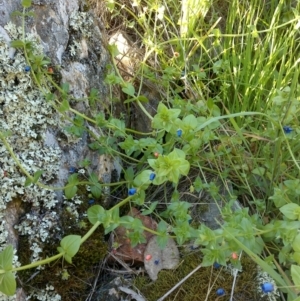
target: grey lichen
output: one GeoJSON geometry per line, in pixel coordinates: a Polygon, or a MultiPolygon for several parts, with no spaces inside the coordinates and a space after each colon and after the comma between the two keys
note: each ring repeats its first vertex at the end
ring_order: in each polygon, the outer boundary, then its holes
{"type": "Polygon", "coordinates": [[[78,56],[81,59],[88,57],[88,44],[87,40],[92,37],[93,30],[92,25],[93,27],[93,20],[92,16],[88,13],[84,12],[77,12],[72,13],[70,17],[69,26],[74,32],[70,39],[71,42],[69,48],[69,52],[72,57],[78,56]]]}
{"type": "MultiPolygon", "coordinates": [[[[16,157],[25,169],[31,174],[39,170],[44,170],[40,180],[44,183],[48,184],[56,178],[60,165],[61,150],[57,146],[49,147],[44,144],[45,133],[47,128],[56,125],[57,121],[52,118],[56,115],[39,90],[33,83],[29,73],[25,71],[26,63],[25,57],[21,51],[16,51],[14,57],[10,55],[11,51],[6,39],[0,36],[0,130],[10,133],[7,140],[14,152],[16,157]]],[[[27,235],[32,252],[31,261],[41,260],[40,253],[42,252],[43,244],[51,238],[51,234],[60,230],[58,226],[58,215],[55,210],[58,200],[54,191],[41,188],[35,185],[24,188],[24,183],[26,179],[2,142],[0,142],[0,184],[1,188],[0,201],[0,251],[6,247],[8,240],[7,224],[5,218],[7,205],[15,200],[20,200],[29,205],[30,211],[21,217],[19,224],[15,226],[20,235],[27,235]]],[[[10,23],[5,28],[10,39],[19,39],[23,30],[10,23]]],[[[59,296],[51,288],[46,288],[42,299],[35,295],[38,300],[60,300],[59,296]]],[[[32,34],[27,34],[26,39],[37,45],[38,37],[32,34]]],[[[8,297],[0,294],[0,300],[15,300],[16,296],[8,297]]],[[[42,54],[41,46],[35,46],[34,54],[42,54]]],[[[17,256],[14,257],[14,266],[18,266],[17,256]]]]}
{"type": "Polygon", "coordinates": [[[71,14],[69,24],[72,29],[76,31],[81,32],[83,36],[87,37],[91,37],[92,33],[92,30],[93,20],[89,13],[85,12],[80,12],[76,11],[71,14]]]}

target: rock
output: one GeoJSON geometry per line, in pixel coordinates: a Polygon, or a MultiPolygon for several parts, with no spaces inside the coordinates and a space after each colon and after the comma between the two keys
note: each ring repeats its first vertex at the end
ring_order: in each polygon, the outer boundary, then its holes
{"type": "Polygon", "coordinates": [[[172,269],[176,268],[179,263],[179,251],[174,240],[171,238],[169,238],[167,244],[163,250],[158,245],[156,236],[153,236],[148,242],[147,246],[144,253],[144,260],[145,268],[149,276],[153,281],[157,280],[159,271],[163,269],[172,269]]]}
{"type": "MultiPolygon", "coordinates": [[[[92,162],[86,169],[87,174],[93,172],[104,182],[110,182],[110,173],[120,166],[109,156],[100,158],[98,153],[88,148],[91,138],[86,130],[80,138],[66,132],[64,127],[72,125],[49,104],[25,67],[28,65],[21,50],[10,48],[10,40],[22,39],[22,30],[18,27],[21,23],[19,17],[10,18],[10,14],[16,10],[22,11],[20,0],[0,1],[0,128],[11,133],[6,139],[23,168],[32,175],[39,170],[43,170],[40,180],[43,184],[55,187],[61,187],[65,185],[70,174],[68,169],[72,166],[78,168],[78,162],[87,158],[92,162]]],[[[74,99],[69,103],[72,108],[88,117],[104,111],[105,105],[109,103],[107,87],[104,82],[104,71],[110,59],[106,46],[103,29],[99,20],[90,12],[82,12],[80,8],[81,2],[77,0],[33,0],[30,9],[35,14],[34,18],[26,18],[26,38],[37,46],[36,53],[49,57],[60,82],[69,84],[70,96],[74,99]],[[89,102],[78,99],[88,96],[92,88],[99,90],[99,99],[91,109],[89,102]]],[[[61,225],[61,209],[65,204],[63,192],[46,189],[34,185],[24,188],[26,177],[1,140],[0,143],[0,183],[2,191],[0,195],[0,252],[9,243],[18,248],[18,234],[27,237],[32,254],[31,258],[34,262],[42,257],[44,243],[64,237],[61,225]]],[[[74,216],[78,218],[77,209],[82,200],[77,196],[67,204],[74,216]]],[[[16,297],[19,301],[26,291],[19,290],[16,297]]],[[[40,293],[45,295],[45,300],[50,300],[45,291],[40,287],[40,293]]],[[[18,257],[14,256],[13,266],[19,265],[18,257]]],[[[67,117],[73,119],[75,114],[68,112],[67,117]]],[[[28,296],[36,294],[32,288],[33,292],[26,292],[28,296]]],[[[94,125],[85,123],[90,129],[94,125]]],[[[105,206],[109,206],[108,199],[105,206]]]]}

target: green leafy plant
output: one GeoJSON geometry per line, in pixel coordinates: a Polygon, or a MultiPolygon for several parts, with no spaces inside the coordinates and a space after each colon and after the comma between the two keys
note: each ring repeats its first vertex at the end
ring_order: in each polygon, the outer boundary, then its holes
{"type": "MultiPolygon", "coordinates": [[[[47,57],[35,54],[35,45],[25,39],[25,17],[34,15],[26,10],[32,5],[30,0],[22,0],[23,12],[16,13],[23,19],[23,39],[11,42],[11,46],[22,49],[28,64],[32,78],[50,104],[72,124],[65,130],[79,138],[86,132],[95,140],[88,146],[101,154],[105,153],[120,157],[124,163],[124,181],[102,184],[93,172],[84,182],[77,173],[71,174],[65,187],[50,187],[39,181],[44,171],[38,170],[32,176],[17,158],[7,140],[9,133],[0,131],[0,139],[26,178],[24,186],[35,185],[45,189],[63,190],[68,200],[77,194],[79,185],[89,185],[93,196],[99,200],[105,186],[119,186],[128,191],[128,196],[108,210],[99,205],[91,206],[86,213],[92,226],[84,236],[68,235],[62,239],[57,254],[49,258],[16,268],[12,266],[13,248],[8,245],[0,254],[0,291],[7,295],[13,295],[16,289],[15,273],[21,270],[28,269],[62,258],[70,263],[80,247],[101,224],[106,235],[121,225],[128,230],[128,236],[133,246],[146,241],[142,233],[146,230],[154,234],[160,247],[164,249],[170,236],[180,245],[191,241],[200,248],[203,255],[202,266],[210,266],[217,262],[224,266],[230,261],[233,266],[239,267],[240,262],[230,258],[232,252],[245,252],[274,279],[282,291],[288,295],[288,300],[299,301],[300,271],[300,233],[299,172],[298,155],[300,148],[299,139],[299,72],[297,55],[299,50],[294,40],[298,40],[299,14],[295,7],[291,16],[282,17],[289,7],[284,1],[272,2],[267,11],[260,1],[230,1],[225,25],[218,26],[220,20],[207,2],[199,1],[170,2],[170,7],[149,4],[149,14],[142,13],[138,0],[132,8],[112,0],[107,3],[109,11],[120,17],[122,12],[130,13],[133,18],[127,28],[133,28],[132,21],[139,29],[138,35],[145,48],[143,63],[137,65],[136,76],[141,83],[145,80],[155,83],[164,93],[164,100],[159,102],[156,113],[152,117],[143,104],[148,101],[134,80],[124,80],[118,70],[114,61],[105,81],[111,87],[118,84],[126,97],[125,104],[135,103],[151,123],[151,133],[144,133],[126,127],[125,121],[112,115],[108,119],[103,112],[94,112],[91,117],[72,109],[69,83],[57,84],[49,74],[46,67],[50,62],[47,57]],[[223,221],[219,229],[213,230],[203,224],[195,226],[191,222],[191,204],[180,199],[178,190],[182,179],[190,181],[190,193],[206,191],[217,204],[220,198],[226,203],[220,210],[223,221]],[[144,227],[140,219],[129,216],[120,216],[120,208],[127,204],[139,206],[143,215],[155,215],[158,222],[157,231],[144,227]],[[159,201],[147,203],[147,196],[156,188],[165,188],[172,185],[172,196],[163,196],[167,208],[162,212],[156,209],[159,201]],[[220,192],[217,184],[210,180],[212,176],[220,178],[225,187],[229,181],[235,190],[227,188],[228,197],[220,192]],[[86,122],[98,128],[102,134],[100,138],[86,126],[86,122]],[[237,199],[246,206],[233,211],[232,207],[237,199]],[[159,61],[159,68],[155,69],[151,61],[159,61]],[[270,255],[270,262],[264,254],[270,255]],[[71,119],[67,113],[74,114],[71,119]],[[197,170],[197,176],[191,176],[197,170]]],[[[87,100],[93,106],[98,102],[98,91],[93,88],[87,100]]],[[[115,46],[110,48],[113,57],[117,54],[115,46]]]]}

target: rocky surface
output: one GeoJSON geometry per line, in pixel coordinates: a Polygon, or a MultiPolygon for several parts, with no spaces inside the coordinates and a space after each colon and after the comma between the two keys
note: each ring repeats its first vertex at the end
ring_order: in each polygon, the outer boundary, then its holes
{"type": "MultiPolygon", "coordinates": [[[[108,156],[101,156],[87,148],[91,137],[86,133],[79,139],[63,130],[69,123],[47,103],[44,96],[34,83],[29,73],[24,70],[27,64],[22,51],[10,48],[10,40],[22,39],[21,18],[9,16],[13,11],[22,10],[19,0],[0,1],[0,131],[9,131],[10,135],[7,140],[17,159],[31,175],[38,170],[45,170],[40,180],[45,184],[58,187],[64,186],[69,175],[69,167],[79,168],[78,163],[87,158],[92,162],[85,172],[95,172],[102,181],[110,182],[111,171],[118,165],[108,156]]],[[[106,45],[101,22],[90,11],[83,11],[83,2],[76,0],[33,1],[30,10],[35,13],[35,18],[26,18],[26,39],[32,41],[36,46],[36,54],[43,54],[49,57],[56,72],[60,73],[61,83],[68,83],[70,87],[70,95],[75,99],[87,97],[92,88],[98,89],[100,100],[92,110],[87,101],[72,101],[71,106],[80,112],[89,116],[93,115],[93,111],[102,112],[104,105],[108,102],[106,85],[104,84],[105,70],[110,58],[106,45]]],[[[60,208],[67,202],[71,213],[77,214],[77,206],[82,203],[82,199],[76,195],[70,202],[64,199],[63,192],[40,188],[35,185],[24,188],[25,176],[3,143],[0,141],[0,184],[2,188],[0,195],[0,251],[8,244],[12,244],[16,250],[14,265],[19,265],[17,248],[19,236],[27,236],[32,252],[31,258],[33,262],[42,258],[44,243],[51,241],[52,237],[62,237],[60,222],[60,208]]],[[[55,293],[55,288],[46,288],[38,292],[18,291],[16,295],[8,298],[0,294],[0,300],[25,300],[26,296],[40,300],[60,300],[59,295],[55,293]]],[[[69,118],[75,118],[70,113],[69,118]]]]}

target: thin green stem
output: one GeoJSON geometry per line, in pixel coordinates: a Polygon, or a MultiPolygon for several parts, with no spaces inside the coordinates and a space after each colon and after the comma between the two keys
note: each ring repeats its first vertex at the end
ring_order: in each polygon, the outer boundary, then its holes
{"type": "Polygon", "coordinates": [[[101,223],[98,220],[90,229],[81,239],[80,245],[81,244],[83,244],[95,231],[101,223]]]}
{"type": "Polygon", "coordinates": [[[56,255],[39,261],[31,263],[32,264],[25,265],[20,267],[12,268],[11,272],[12,271],[19,271],[33,268],[39,266],[47,264],[62,257],[64,254],[62,253],[60,253],[56,255]]]}

